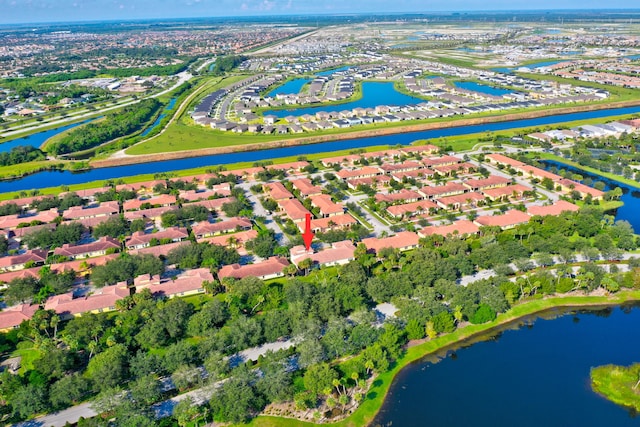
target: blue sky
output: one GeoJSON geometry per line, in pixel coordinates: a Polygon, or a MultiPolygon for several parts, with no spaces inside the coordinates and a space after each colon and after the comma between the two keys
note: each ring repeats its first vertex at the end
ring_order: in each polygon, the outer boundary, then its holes
{"type": "Polygon", "coordinates": [[[0,24],[57,21],[195,17],[296,14],[359,13],[388,12],[427,12],[434,11],[555,9],[628,8],[634,6],[635,1],[629,0],[554,0],[447,0],[313,0],[0,0],[0,24]]]}

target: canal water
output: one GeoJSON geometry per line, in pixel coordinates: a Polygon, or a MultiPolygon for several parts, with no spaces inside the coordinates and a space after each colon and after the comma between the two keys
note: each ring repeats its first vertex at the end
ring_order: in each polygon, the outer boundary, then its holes
{"type": "MultiPolygon", "coordinates": [[[[166,117],[167,113],[163,112],[163,113],[159,115],[152,125],[151,125],[141,133],[141,136],[146,136],[155,128],[160,125],[160,122],[166,117]]],[[[177,98],[172,98],[165,108],[164,111],[170,111],[175,107],[176,99],[177,98]]]]}
{"type": "Polygon", "coordinates": [[[640,323],[640,307],[623,307],[568,314],[555,318],[561,311],[552,312],[537,320],[529,319],[519,323],[519,327],[497,333],[485,340],[464,348],[439,355],[444,359],[436,363],[433,357],[414,363],[406,368],[396,377],[380,412],[372,425],[376,426],[491,427],[566,427],[639,426],[640,419],[633,416],[625,409],[606,400],[590,390],[590,368],[606,364],[628,365],[640,361],[640,342],[637,328],[640,323]]]}
{"type": "Polygon", "coordinates": [[[274,115],[281,118],[291,115],[298,116],[306,114],[314,115],[318,112],[322,111],[327,112],[337,112],[345,110],[351,110],[355,108],[373,108],[380,105],[387,105],[402,106],[426,102],[422,99],[404,94],[396,91],[392,82],[362,82],[362,98],[356,101],[340,104],[282,110],[275,110],[265,111],[263,115],[274,115]]]}
{"type": "Polygon", "coordinates": [[[61,127],[37,133],[24,137],[10,140],[6,142],[0,141],[0,152],[8,152],[13,148],[19,146],[32,146],[38,148],[48,139],[57,134],[95,120],[95,118],[61,127]]]}
{"type": "Polygon", "coordinates": [[[245,161],[253,162],[277,158],[368,147],[368,146],[405,145],[417,140],[430,140],[452,136],[523,127],[534,127],[570,121],[619,115],[632,114],[640,112],[640,106],[560,115],[537,118],[469,126],[459,126],[445,129],[441,129],[345,140],[247,152],[214,155],[191,158],[171,160],[95,169],[80,173],[74,173],[67,171],[44,171],[11,181],[0,181],[0,192],[16,191],[75,184],[112,179],[141,174],[151,174],[198,167],[222,165],[245,161]]]}
{"type": "Polygon", "coordinates": [[[637,213],[640,212],[640,189],[631,187],[621,182],[608,179],[555,161],[546,160],[541,162],[547,170],[554,167],[567,170],[574,174],[578,174],[586,178],[590,178],[594,183],[601,182],[605,184],[605,191],[608,191],[620,187],[623,193],[621,200],[625,204],[617,209],[614,213],[616,220],[627,220],[632,226],[636,233],[640,232],[640,215],[637,213]]]}

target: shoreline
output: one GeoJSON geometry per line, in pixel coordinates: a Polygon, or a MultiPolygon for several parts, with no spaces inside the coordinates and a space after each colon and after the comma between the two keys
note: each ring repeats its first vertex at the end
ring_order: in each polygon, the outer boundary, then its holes
{"type": "Polygon", "coordinates": [[[93,168],[101,168],[178,159],[261,150],[327,142],[416,132],[486,124],[544,117],[619,108],[631,107],[640,105],[640,99],[603,104],[591,104],[587,105],[502,115],[427,123],[411,124],[400,126],[365,130],[336,134],[302,137],[247,144],[243,145],[240,137],[237,145],[232,146],[203,148],[196,150],[178,151],[139,155],[128,155],[121,157],[96,160],[90,163],[93,168]]]}
{"type": "MultiPolygon", "coordinates": [[[[401,358],[395,362],[395,366],[390,370],[379,375],[375,380],[380,383],[373,386],[367,393],[367,399],[347,418],[334,423],[328,422],[322,424],[338,427],[354,427],[366,425],[370,425],[384,405],[388,392],[396,377],[404,368],[425,358],[463,346],[469,342],[497,332],[529,317],[539,318],[543,314],[559,310],[568,311],[572,310],[605,308],[623,305],[627,303],[640,302],[640,290],[627,290],[608,296],[575,295],[553,296],[545,299],[533,300],[512,307],[508,312],[500,314],[494,321],[478,325],[471,324],[453,332],[414,346],[409,347],[401,358]],[[375,397],[369,398],[372,393],[375,397]]],[[[248,425],[262,427],[270,427],[296,425],[314,426],[321,425],[292,419],[269,416],[258,416],[248,425]]]]}

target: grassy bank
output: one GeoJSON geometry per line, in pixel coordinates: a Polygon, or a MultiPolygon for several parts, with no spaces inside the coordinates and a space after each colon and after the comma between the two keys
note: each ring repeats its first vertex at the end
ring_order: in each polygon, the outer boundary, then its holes
{"type": "MultiPolygon", "coordinates": [[[[444,335],[408,349],[391,370],[378,376],[372,387],[367,394],[366,398],[357,410],[345,420],[331,424],[332,426],[349,427],[358,427],[367,425],[372,422],[382,405],[394,378],[404,367],[423,358],[428,355],[445,350],[472,339],[480,339],[495,332],[500,328],[518,321],[522,318],[555,309],[569,309],[617,305],[627,302],[640,301],[640,291],[625,291],[609,297],[589,296],[558,296],[545,299],[525,302],[511,308],[508,312],[498,315],[497,319],[491,322],[479,325],[469,325],[450,334],[444,335]]],[[[259,416],[250,423],[251,426],[266,427],[311,426],[315,424],[294,420],[268,416],[259,416]]]]}
{"type": "MultiPolygon", "coordinates": [[[[169,153],[180,153],[180,157],[214,154],[215,153],[206,151],[232,147],[241,150],[253,149],[254,144],[270,144],[275,145],[285,143],[292,145],[323,142],[331,140],[348,139],[441,129],[535,118],[558,114],[566,114],[639,104],[637,100],[622,104],[593,104],[555,109],[512,111],[498,115],[494,113],[482,113],[469,116],[410,121],[409,125],[405,122],[392,122],[358,126],[345,129],[337,128],[309,133],[304,136],[290,135],[239,134],[215,130],[202,126],[188,124],[183,120],[177,120],[166,128],[165,132],[157,137],[140,143],[126,150],[126,154],[139,157],[169,153]]],[[[602,123],[631,115],[603,117],[560,123],[547,126],[572,125],[582,125],[592,123],[602,123]]],[[[514,131],[543,127],[545,126],[530,126],[525,128],[519,128],[514,131]]],[[[511,130],[497,131],[502,135],[511,130]]],[[[142,160],[131,160],[130,163],[146,161],[142,160]]]]}
{"type": "Polygon", "coordinates": [[[640,376],[640,363],[627,367],[612,365],[608,365],[592,368],[591,373],[591,386],[594,391],[611,401],[617,404],[640,412],[640,376]]]}

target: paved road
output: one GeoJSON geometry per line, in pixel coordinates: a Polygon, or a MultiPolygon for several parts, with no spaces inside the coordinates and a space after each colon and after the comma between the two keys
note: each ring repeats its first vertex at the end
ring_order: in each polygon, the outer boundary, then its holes
{"type": "Polygon", "coordinates": [[[101,109],[97,111],[91,111],[61,119],[23,128],[4,132],[0,135],[6,138],[29,131],[36,130],[53,125],[57,125],[61,126],[73,120],[77,120],[83,118],[87,118],[91,116],[138,103],[143,99],[156,98],[172,91],[193,77],[187,70],[176,75],[178,78],[175,84],[162,91],[149,96],[123,103],[101,109]]]}
{"type": "Polygon", "coordinates": [[[275,237],[279,244],[283,246],[289,244],[289,240],[282,230],[279,224],[273,220],[273,215],[268,213],[261,204],[257,196],[250,191],[250,187],[256,183],[254,182],[244,182],[237,185],[245,191],[245,194],[252,205],[252,208],[254,215],[266,218],[265,225],[275,233],[275,237]]]}

